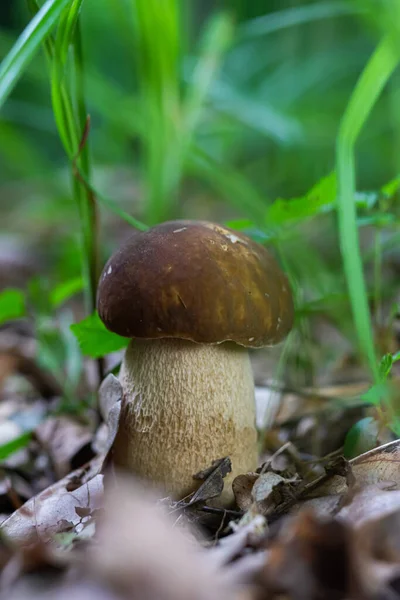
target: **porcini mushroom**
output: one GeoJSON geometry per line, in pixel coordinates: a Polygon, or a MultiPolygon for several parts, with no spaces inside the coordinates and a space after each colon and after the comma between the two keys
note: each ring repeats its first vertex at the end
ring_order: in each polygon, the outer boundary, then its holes
{"type": "Polygon", "coordinates": [[[226,480],[221,502],[226,504],[232,498],[231,481],[238,474],[255,469],[257,465],[257,437],[255,422],[254,384],[248,349],[272,345],[282,340],[291,328],[293,319],[292,295],[286,277],[271,254],[262,246],[243,235],[213,223],[192,221],[170,221],[154,227],[145,232],[136,232],[108,261],[101,276],[98,291],[98,314],[109,330],[132,339],[126,351],[120,374],[126,402],[113,451],[113,461],[160,485],[176,497],[184,497],[198,487],[192,475],[208,467],[216,459],[229,456],[232,462],[232,472],[226,480]]]}

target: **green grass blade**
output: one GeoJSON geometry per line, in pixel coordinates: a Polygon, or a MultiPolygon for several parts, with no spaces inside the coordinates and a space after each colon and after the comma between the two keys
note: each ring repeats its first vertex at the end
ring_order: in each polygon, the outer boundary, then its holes
{"type": "Polygon", "coordinates": [[[358,81],[343,117],[337,139],[336,154],[336,161],[338,184],[338,219],[340,243],[345,273],[356,330],[361,350],[375,379],[379,376],[374,346],[374,341],[366,287],[364,277],[358,237],[356,206],[355,201],[356,183],[354,153],[354,147],[360,132],[378,99],[384,86],[390,78],[399,61],[400,56],[397,43],[390,37],[386,36],[378,46],[367,64],[358,81]]]}
{"type": "MultiPolygon", "coordinates": [[[[84,96],[84,66],[79,24],[79,13],[83,0],[74,0],[60,13],[56,35],[47,39],[44,45],[49,66],[53,112],[59,134],[65,150],[72,166],[76,165],[88,178],[90,171],[89,149],[86,143],[81,145],[81,137],[86,127],[87,113],[84,96]],[[69,49],[72,49],[72,62],[68,63],[69,49]]],[[[74,177],[72,183],[74,196],[77,203],[80,216],[82,252],[81,257],[86,309],[89,314],[94,310],[98,275],[97,226],[96,208],[93,194],[82,182],[74,177]]],[[[36,0],[27,1],[36,18],[40,11],[36,0]]]]}
{"type": "Polygon", "coordinates": [[[187,168],[197,176],[208,182],[217,192],[223,196],[244,215],[250,216],[254,222],[263,226],[264,224],[268,202],[258,191],[252,184],[249,179],[242,175],[239,170],[233,169],[226,165],[218,162],[198,147],[193,146],[192,150],[187,161],[187,168]]]}
{"type": "Polygon", "coordinates": [[[40,9],[27,26],[16,42],[11,50],[2,62],[0,66],[0,107],[2,106],[18,80],[24,72],[32,58],[39,49],[41,44],[47,37],[57,22],[62,12],[71,0],[48,0],[40,9]]]}
{"type": "Polygon", "coordinates": [[[354,3],[344,2],[323,2],[301,6],[292,7],[285,9],[256,18],[246,22],[240,27],[239,32],[240,38],[244,39],[262,36],[279,31],[283,29],[324,19],[328,19],[340,16],[347,16],[361,11],[354,3]]]}
{"type": "Polygon", "coordinates": [[[146,231],[150,228],[142,222],[136,219],[127,213],[116,204],[113,200],[102,194],[95,188],[85,176],[82,172],[78,171],[77,175],[82,182],[89,191],[95,196],[99,203],[103,204],[106,208],[118,216],[134,228],[142,231],[146,231]]]}
{"type": "Polygon", "coordinates": [[[221,65],[224,54],[232,42],[234,30],[231,16],[225,13],[219,13],[211,18],[206,28],[201,44],[201,52],[190,79],[190,83],[186,99],[184,105],[185,116],[184,123],[185,133],[188,138],[193,134],[200,119],[202,110],[209,91],[221,65]]]}
{"type": "Polygon", "coordinates": [[[132,8],[134,13],[136,52],[138,64],[139,91],[146,124],[145,134],[142,139],[143,147],[143,171],[146,194],[146,221],[153,223],[167,219],[175,213],[177,205],[177,197],[181,174],[181,164],[178,141],[180,121],[180,90],[179,71],[180,49],[180,30],[178,0],[131,0],[132,8]]]}

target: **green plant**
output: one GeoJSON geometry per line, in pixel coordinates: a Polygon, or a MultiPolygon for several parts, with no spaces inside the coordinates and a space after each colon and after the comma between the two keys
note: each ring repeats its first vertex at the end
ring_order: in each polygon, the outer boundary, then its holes
{"type": "MultiPolygon", "coordinates": [[[[384,2],[378,15],[371,2],[313,2],[276,11],[259,3],[232,2],[221,12],[211,12],[200,22],[196,16],[201,0],[184,3],[173,0],[132,0],[111,4],[106,0],[28,0],[33,18],[15,43],[11,32],[0,29],[0,49],[6,57],[0,66],[1,154],[7,180],[19,179],[25,187],[13,211],[14,196],[4,193],[5,219],[24,236],[40,222],[56,232],[48,245],[50,286],[42,292],[50,296],[50,305],[36,319],[47,367],[61,377],[60,366],[67,356],[73,371],[73,355],[52,347],[58,334],[80,361],[81,353],[97,359],[127,343],[111,336],[100,324],[94,309],[99,264],[119,241],[119,233],[126,225],[143,230],[149,225],[171,217],[214,215],[274,248],[289,275],[297,300],[297,329],[286,345],[281,364],[295,382],[314,383],[320,363],[329,362],[335,350],[326,346],[315,351],[312,328],[316,316],[329,322],[358,348],[376,384],[380,379],[373,327],[382,322],[383,306],[393,298],[393,282],[386,280],[383,269],[388,252],[399,244],[398,175],[382,188],[380,184],[399,172],[395,159],[400,148],[399,83],[395,70],[398,60],[396,19],[391,18],[384,2]],[[71,317],[59,318],[69,297],[83,292],[86,318],[73,325],[71,317]],[[116,229],[100,243],[98,225],[99,212],[116,229]],[[359,235],[375,240],[360,252],[359,235]],[[382,40],[374,51],[372,31],[377,30],[382,40]],[[64,336],[70,324],[78,341],[64,336]],[[337,242],[336,215],[339,228],[340,254],[337,242]],[[336,169],[332,155],[336,136],[336,169]],[[358,158],[356,186],[354,150],[358,158]]],[[[26,315],[26,296],[15,290],[0,295],[1,322],[26,315]]],[[[73,398],[75,383],[67,395],[73,398]]]]}

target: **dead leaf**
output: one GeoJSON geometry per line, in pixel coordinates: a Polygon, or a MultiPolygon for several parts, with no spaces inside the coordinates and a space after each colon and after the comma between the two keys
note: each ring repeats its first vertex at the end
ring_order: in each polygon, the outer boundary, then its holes
{"type": "Polygon", "coordinates": [[[216,546],[208,551],[208,559],[215,570],[222,570],[222,576],[228,583],[236,585],[253,584],[255,578],[266,564],[268,551],[263,548],[260,551],[260,546],[267,530],[267,523],[265,518],[260,515],[255,515],[251,520],[242,525],[240,524],[231,523],[233,533],[221,539],[216,546]],[[250,548],[256,550],[253,552],[249,552],[250,548]]]}
{"type": "Polygon", "coordinates": [[[232,487],[235,498],[236,503],[240,509],[244,511],[248,510],[251,506],[253,502],[252,493],[251,494],[254,484],[260,475],[257,473],[248,473],[239,475],[234,479],[232,483],[232,487]]]}
{"type": "Polygon", "coordinates": [[[383,484],[374,484],[368,485],[362,488],[351,498],[351,502],[342,507],[337,514],[339,518],[351,524],[357,528],[375,519],[383,518],[400,510],[400,490],[392,490],[390,482],[386,486],[383,484]]]}
{"type": "Polygon", "coordinates": [[[276,503],[276,495],[273,493],[276,492],[277,488],[290,482],[280,475],[270,471],[271,472],[262,473],[254,484],[252,491],[252,496],[254,503],[256,503],[259,513],[262,514],[268,509],[273,502],[276,503]]]}
{"type": "Polygon", "coordinates": [[[395,511],[371,518],[371,514],[368,510],[370,516],[367,520],[358,522],[353,535],[353,555],[354,569],[359,573],[360,586],[365,597],[372,598],[398,598],[400,575],[400,508],[395,511]]]}
{"type": "Polygon", "coordinates": [[[286,520],[277,536],[270,544],[268,548],[269,552],[265,566],[259,577],[260,585],[263,591],[263,598],[268,594],[274,595],[285,594],[292,600],[316,600],[322,598],[343,599],[351,597],[352,582],[351,575],[350,532],[344,524],[333,520],[328,521],[317,518],[314,513],[308,510],[286,520]]]}
{"type": "MultiPolygon", "coordinates": [[[[400,440],[396,440],[362,454],[349,462],[354,480],[353,484],[359,491],[372,485],[390,484],[393,490],[400,489],[400,440]]],[[[303,506],[311,506],[321,515],[331,514],[341,508],[343,501],[348,491],[348,486],[344,477],[335,475],[327,480],[323,479],[320,485],[313,486],[311,493],[307,495],[307,499],[296,505],[292,510],[298,510],[303,506]]],[[[388,496],[389,505],[396,499],[393,495],[391,500],[388,496]]]]}
{"type": "Polygon", "coordinates": [[[79,508],[89,508],[93,511],[102,507],[103,483],[103,475],[97,474],[99,466],[98,460],[91,463],[91,469],[83,468],[75,471],[29,500],[1,524],[0,530],[12,544],[21,545],[27,545],[40,542],[44,543],[53,539],[54,535],[62,532],[70,527],[78,532],[81,527],[81,519],[75,510],[79,508]],[[68,491],[68,487],[75,481],[80,481],[80,487],[74,487],[73,491],[68,491]]]}
{"type": "Polygon", "coordinates": [[[94,440],[93,445],[94,450],[99,454],[104,455],[104,462],[107,462],[107,458],[111,450],[118,430],[123,398],[123,389],[118,379],[114,375],[109,374],[102,383],[99,389],[99,409],[104,421],[103,425],[99,429],[94,440]]]}
{"type": "Polygon", "coordinates": [[[187,504],[188,506],[218,497],[222,493],[224,486],[224,477],[232,470],[230,458],[226,457],[214,461],[210,467],[194,475],[193,478],[195,479],[204,481],[198,489],[194,493],[187,504]]]}
{"type": "Polygon", "coordinates": [[[367,452],[350,461],[357,484],[362,485],[373,484],[381,482],[393,482],[398,487],[400,487],[400,440],[395,440],[367,452]]]}
{"type": "Polygon", "coordinates": [[[41,445],[49,457],[57,478],[60,479],[65,476],[75,467],[86,463],[92,458],[93,454],[90,446],[93,434],[88,427],[67,416],[60,416],[58,417],[49,417],[36,428],[35,435],[41,445]],[[80,454],[81,464],[76,465],[73,460],[80,454]]]}

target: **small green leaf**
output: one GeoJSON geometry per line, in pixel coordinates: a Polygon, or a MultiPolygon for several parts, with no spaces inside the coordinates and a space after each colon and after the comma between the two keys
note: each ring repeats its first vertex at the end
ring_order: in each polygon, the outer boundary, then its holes
{"type": "Polygon", "coordinates": [[[400,186],[400,177],[396,177],[384,185],[381,189],[382,194],[386,195],[385,196],[390,198],[392,196],[399,190],[400,186]]]}
{"type": "Polygon", "coordinates": [[[388,396],[389,392],[387,383],[384,381],[381,382],[374,385],[366,392],[360,396],[362,400],[368,404],[371,404],[377,406],[381,405],[386,397],[388,396]]]}
{"type": "Polygon", "coordinates": [[[5,460],[9,456],[19,450],[26,447],[31,439],[32,433],[29,431],[24,433],[18,437],[0,446],[0,461],[5,460]]]}
{"type": "Polygon", "coordinates": [[[379,367],[379,375],[382,380],[382,381],[386,380],[392,368],[393,362],[393,358],[392,354],[388,353],[383,356],[380,362],[379,367]]]}
{"type": "Polygon", "coordinates": [[[392,354],[392,358],[393,362],[396,362],[400,360],[400,351],[396,352],[393,356],[392,354]]]}
{"type": "Polygon", "coordinates": [[[78,323],[71,325],[71,329],[78,340],[82,353],[93,358],[98,358],[126,347],[129,342],[128,338],[122,337],[107,330],[96,312],[78,323]]]}
{"type": "Polygon", "coordinates": [[[267,210],[266,224],[271,225],[282,225],[291,224],[328,211],[333,209],[335,205],[337,192],[336,177],[334,173],[332,173],[322,179],[308,192],[303,197],[290,199],[281,199],[279,198],[272,203],[267,210]]]}
{"type": "Polygon", "coordinates": [[[252,220],[248,219],[235,219],[225,222],[226,226],[233,229],[237,231],[240,231],[256,227],[255,223],[252,220]]]}
{"type": "Polygon", "coordinates": [[[51,301],[54,307],[58,307],[59,306],[68,300],[73,296],[82,291],[84,283],[82,277],[76,277],[63,282],[56,286],[51,292],[51,301]]]}
{"type": "Polygon", "coordinates": [[[375,447],[376,446],[378,430],[379,425],[375,419],[371,417],[367,417],[360,420],[351,427],[346,436],[343,452],[344,456],[348,459],[353,458],[375,447]]]}
{"type": "Polygon", "coordinates": [[[0,325],[10,320],[24,317],[26,315],[25,296],[21,290],[12,288],[6,288],[0,295],[0,325]]]}

